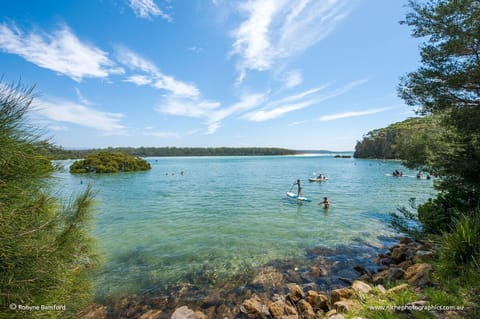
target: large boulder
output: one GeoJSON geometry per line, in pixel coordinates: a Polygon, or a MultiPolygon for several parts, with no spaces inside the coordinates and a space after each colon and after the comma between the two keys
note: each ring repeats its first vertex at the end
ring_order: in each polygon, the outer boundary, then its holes
{"type": "Polygon", "coordinates": [[[352,289],[356,292],[362,294],[368,294],[373,288],[368,284],[359,280],[355,280],[352,285],[352,289]]]}
{"type": "Polygon", "coordinates": [[[338,301],[334,303],[334,307],[337,311],[339,313],[343,313],[348,312],[359,306],[352,300],[341,300],[343,301],[338,301]]]}
{"type": "Polygon", "coordinates": [[[266,318],[270,316],[270,313],[268,308],[256,294],[254,294],[251,298],[244,301],[240,307],[240,311],[250,318],[266,318]]]}
{"type": "Polygon", "coordinates": [[[424,263],[416,264],[409,267],[405,273],[404,278],[406,280],[412,285],[422,287],[427,285],[431,283],[432,264],[424,263]]]}
{"type": "Polygon", "coordinates": [[[346,300],[352,297],[353,293],[354,293],[352,289],[346,288],[339,288],[341,289],[336,289],[332,291],[332,299],[333,303],[338,302],[336,301],[346,300]]]}
{"type": "Polygon", "coordinates": [[[308,319],[314,319],[315,317],[315,313],[312,307],[306,300],[303,299],[299,301],[297,305],[301,316],[301,318],[308,319]]]}
{"type": "Polygon", "coordinates": [[[373,276],[373,283],[376,284],[380,284],[384,282],[389,282],[397,280],[402,279],[404,275],[404,271],[400,268],[392,267],[378,273],[373,276]]]}
{"type": "Polygon", "coordinates": [[[302,288],[298,285],[293,285],[290,287],[290,291],[288,295],[289,299],[294,303],[296,303],[300,300],[304,298],[304,293],[302,288]]]}
{"type": "Polygon", "coordinates": [[[318,310],[328,311],[329,307],[329,305],[328,307],[329,299],[327,295],[322,293],[319,293],[313,290],[311,290],[307,292],[305,299],[312,307],[313,307],[314,311],[320,311],[318,310]]]}

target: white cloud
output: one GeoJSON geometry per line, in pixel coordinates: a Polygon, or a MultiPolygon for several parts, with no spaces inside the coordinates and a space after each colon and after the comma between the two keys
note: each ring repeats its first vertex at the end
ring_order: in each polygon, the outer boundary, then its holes
{"type": "Polygon", "coordinates": [[[81,103],[85,105],[92,105],[92,102],[91,102],[83,96],[79,89],[76,87],[74,88],[78,98],[81,103]]]}
{"type": "Polygon", "coordinates": [[[296,86],[297,86],[303,82],[303,78],[301,72],[298,70],[293,70],[295,71],[288,72],[285,74],[283,80],[286,88],[292,88],[296,86]]]}
{"type": "Polygon", "coordinates": [[[36,102],[35,112],[40,115],[54,121],[60,122],[71,123],[92,128],[109,133],[120,133],[124,128],[124,126],[120,124],[120,120],[125,116],[120,113],[112,113],[99,111],[74,102],[59,100],[45,100],[41,99],[36,102]]]}
{"type": "Polygon", "coordinates": [[[171,76],[164,74],[158,69],[156,65],[127,48],[123,47],[119,47],[117,50],[117,60],[128,68],[132,70],[144,72],[146,74],[139,74],[130,76],[129,75],[125,81],[134,83],[138,85],[150,85],[156,88],[167,90],[175,95],[193,97],[198,97],[200,93],[197,87],[191,84],[176,80],[176,79],[171,76]]]}
{"type": "Polygon", "coordinates": [[[264,110],[258,110],[245,114],[243,118],[247,119],[247,120],[259,122],[274,119],[280,117],[289,112],[300,110],[347,93],[354,88],[367,82],[366,79],[359,80],[353,81],[327,94],[314,96],[314,94],[324,89],[327,85],[322,86],[315,88],[275,101],[269,102],[264,110]],[[307,100],[302,100],[306,97],[310,98],[307,100]]]}
{"type": "Polygon", "coordinates": [[[265,94],[250,94],[242,97],[240,101],[228,107],[221,109],[215,110],[212,112],[208,113],[207,118],[208,130],[208,134],[214,133],[217,129],[221,127],[220,122],[226,118],[239,113],[246,111],[258,106],[260,104],[265,100],[265,94]]]}
{"type": "Polygon", "coordinates": [[[125,71],[114,64],[109,58],[107,53],[91,45],[82,43],[65,25],[51,34],[47,34],[42,32],[26,34],[16,27],[0,24],[0,48],[6,52],[19,55],[28,61],[42,67],[65,75],[77,81],[81,81],[84,78],[105,78],[112,74],[121,74],[125,71]]]}
{"type": "Polygon", "coordinates": [[[151,0],[129,0],[129,4],[131,8],[134,12],[136,16],[142,18],[146,19],[150,19],[153,17],[158,16],[170,22],[172,21],[172,17],[163,11],[151,0]]]}
{"type": "Polygon", "coordinates": [[[277,62],[303,51],[322,40],[332,32],[340,21],[348,15],[347,0],[312,1],[308,0],[295,1],[279,0],[253,0],[239,5],[239,11],[243,13],[246,18],[232,33],[234,39],[231,54],[239,56],[237,67],[239,74],[238,81],[242,82],[247,70],[253,70],[262,71],[271,69],[277,62]]]}
{"type": "Polygon", "coordinates": [[[361,116],[379,113],[382,112],[395,108],[399,107],[398,106],[394,106],[392,107],[388,107],[372,109],[361,111],[352,111],[348,112],[338,113],[327,115],[322,116],[317,119],[317,121],[329,121],[346,118],[361,116]]]}
{"type": "Polygon", "coordinates": [[[220,102],[211,102],[203,100],[198,101],[185,97],[174,96],[172,95],[168,95],[163,98],[162,102],[158,105],[156,109],[158,112],[173,115],[183,116],[190,117],[202,118],[206,117],[209,113],[216,109],[220,106],[220,102]]]}
{"type": "Polygon", "coordinates": [[[152,83],[152,79],[147,76],[143,75],[131,75],[133,76],[129,76],[123,81],[134,83],[139,86],[147,85],[152,83]]]}

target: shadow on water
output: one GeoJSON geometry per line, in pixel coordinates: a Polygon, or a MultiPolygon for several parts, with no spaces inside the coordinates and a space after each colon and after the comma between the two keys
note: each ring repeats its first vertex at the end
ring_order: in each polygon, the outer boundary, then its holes
{"type": "MultiPolygon", "coordinates": [[[[359,239],[348,245],[338,245],[334,248],[319,246],[306,249],[302,257],[290,259],[272,261],[259,268],[246,268],[241,272],[219,277],[205,263],[204,267],[185,274],[182,281],[166,285],[161,282],[152,283],[147,280],[139,281],[139,287],[136,294],[120,297],[110,297],[98,301],[107,305],[110,319],[145,312],[145,309],[157,309],[162,310],[161,318],[167,318],[175,308],[185,305],[193,309],[200,309],[210,317],[236,317],[239,313],[239,305],[246,299],[251,297],[254,293],[265,299],[270,299],[276,294],[288,294],[287,284],[294,283],[300,285],[304,290],[329,291],[350,285],[354,280],[360,276],[360,271],[373,273],[378,270],[378,265],[373,262],[377,254],[383,253],[391,246],[397,242],[397,238],[385,237],[378,237],[379,242],[370,242],[359,239]]],[[[148,262],[142,248],[138,248],[120,257],[129,264],[128,268],[141,267],[143,263],[148,262]]],[[[171,260],[172,264],[179,260],[171,260]]],[[[169,265],[158,265],[164,267],[169,265]]]]}

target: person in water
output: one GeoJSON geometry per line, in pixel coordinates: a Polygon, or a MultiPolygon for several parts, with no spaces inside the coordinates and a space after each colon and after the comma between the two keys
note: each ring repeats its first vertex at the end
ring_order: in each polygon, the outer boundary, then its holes
{"type": "Polygon", "coordinates": [[[329,208],[330,203],[329,202],[327,197],[324,197],[324,200],[320,203],[323,204],[325,209],[329,208]]]}
{"type": "Polygon", "coordinates": [[[302,196],[301,192],[301,188],[300,179],[297,179],[296,183],[294,183],[295,186],[296,184],[298,188],[297,193],[298,197],[301,197],[302,196]]]}
{"type": "Polygon", "coordinates": [[[416,176],[417,179],[421,179],[422,175],[420,171],[419,171],[416,176]]]}

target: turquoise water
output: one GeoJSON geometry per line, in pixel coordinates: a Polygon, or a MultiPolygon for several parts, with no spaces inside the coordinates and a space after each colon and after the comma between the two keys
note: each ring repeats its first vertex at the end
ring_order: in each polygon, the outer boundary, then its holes
{"type": "Polygon", "coordinates": [[[102,297],[151,291],[162,291],[172,285],[191,282],[208,285],[275,260],[282,260],[304,255],[306,249],[318,246],[332,247],[360,242],[379,243],[379,237],[394,235],[388,224],[388,217],[397,207],[408,204],[408,199],[414,197],[421,203],[434,193],[432,180],[416,180],[414,172],[401,167],[398,162],[369,160],[337,159],[327,156],[283,156],[279,157],[222,157],[148,158],[152,166],[151,171],[134,173],[74,176],[66,172],[59,173],[59,182],[64,195],[80,191],[88,183],[92,184],[97,194],[94,234],[105,260],[104,267],[96,279],[98,295],[102,297]],[[303,196],[311,198],[312,202],[300,205],[284,196],[297,178],[301,178],[303,196]],[[321,172],[330,178],[323,183],[309,183],[307,179],[321,172]],[[407,177],[397,178],[387,175],[396,169],[403,170],[407,177]],[[326,212],[320,204],[324,196],[328,196],[331,206],[326,212]]]}

